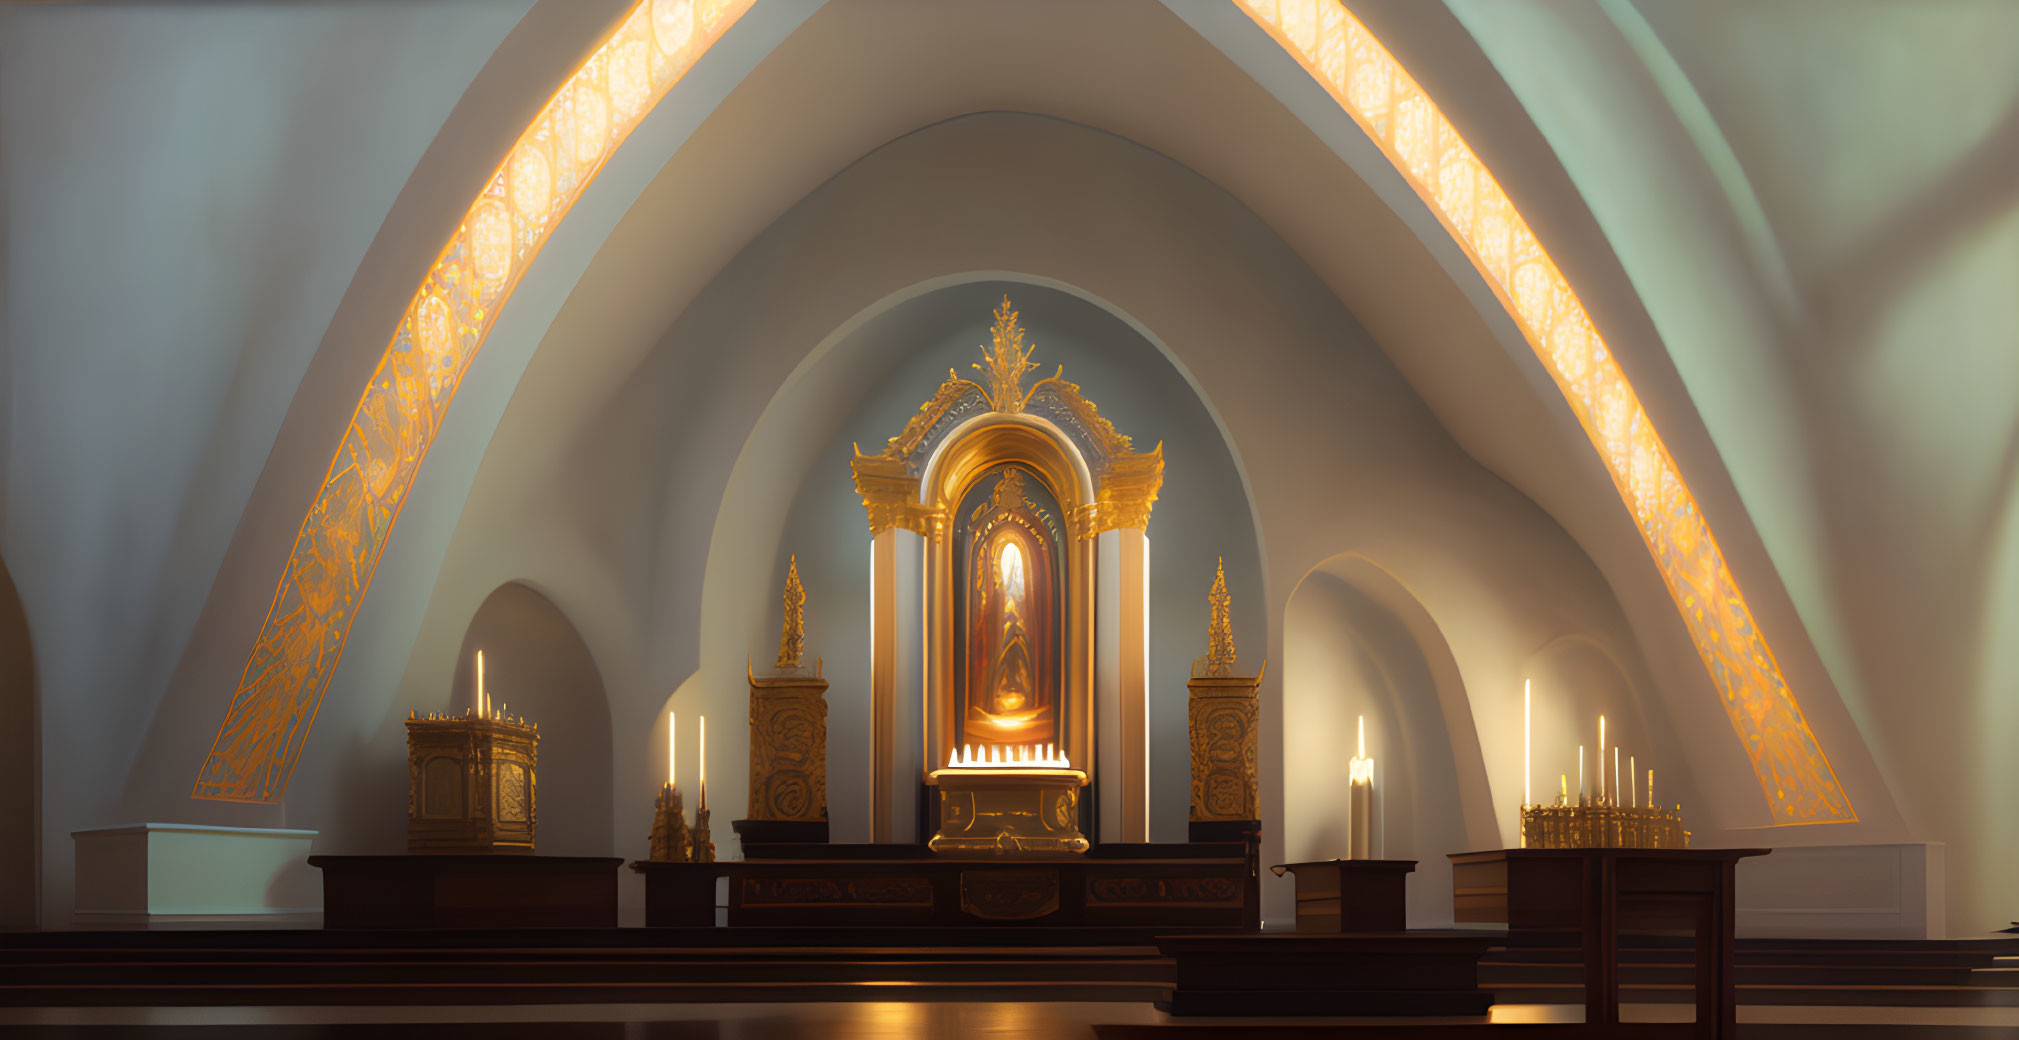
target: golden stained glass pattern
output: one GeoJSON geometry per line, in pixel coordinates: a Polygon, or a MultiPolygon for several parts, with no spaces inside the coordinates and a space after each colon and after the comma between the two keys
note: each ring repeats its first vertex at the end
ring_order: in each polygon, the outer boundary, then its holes
{"type": "Polygon", "coordinates": [[[192,794],[199,798],[270,803],[281,797],[403,501],[461,380],[505,301],[560,219],[647,112],[749,8],[754,0],[643,0],[560,87],[508,152],[419,286],[359,402],[316,497],[302,523],[270,608],[192,794]]]}
{"type": "Polygon", "coordinates": [[[1497,291],[1558,386],[1608,468],[1661,573],[1751,761],[1777,824],[1855,821],[1855,812],[1805,718],[1674,461],[1581,303],[1500,186],[1421,87],[1338,0],[1233,0],[1314,77],[1380,146],[1461,243],[1497,291]]]}

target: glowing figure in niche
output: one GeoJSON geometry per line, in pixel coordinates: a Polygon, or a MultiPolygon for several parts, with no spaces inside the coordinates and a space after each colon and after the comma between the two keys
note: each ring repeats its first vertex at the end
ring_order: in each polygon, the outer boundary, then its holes
{"type": "Polygon", "coordinates": [[[969,501],[980,500],[966,513],[964,540],[969,544],[967,594],[959,607],[964,615],[962,740],[987,750],[1010,745],[1035,745],[1059,742],[1057,701],[1060,682],[1058,654],[1059,582],[1055,573],[1061,536],[1056,524],[1057,510],[1040,484],[1023,469],[1013,465],[992,470],[971,487],[969,501]]]}
{"type": "Polygon", "coordinates": [[[998,558],[997,591],[1002,616],[1001,651],[996,663],[990,708],[1000,724],[1016,719],[1032,701],[1029,654],[1023,619],[1026,591],[1022,553],[1013,539],[1003,538],[998,558]]]}

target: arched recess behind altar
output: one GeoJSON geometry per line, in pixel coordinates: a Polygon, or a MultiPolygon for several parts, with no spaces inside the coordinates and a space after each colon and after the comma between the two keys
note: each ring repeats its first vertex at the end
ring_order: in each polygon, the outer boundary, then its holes
{"type": "Polygon", "coordinates": [[[965,528],[957,511],[980,482],[1005,472],[1028,473],[1059,504],[1063,579],[1056,745],[1096,786],[1101,840],[1147,842],[1150,814],[1148,684],[1148,519],[1163,477],[1162,447],[1139,453],[1060,372],[1024,387],[1024,376],[1038,368],[1010,300],[1004,296],[977,370],[985,383],[953,373],[879,454],[856,453],[852,466],[872,532],[871,837],[878,841],[917,841],[917,788],[911,777],[930,784],[930,770],[960,747],[968,704],[1002,692],[970,690],[958,667],[962,592],[955,536],[965,528]]]}

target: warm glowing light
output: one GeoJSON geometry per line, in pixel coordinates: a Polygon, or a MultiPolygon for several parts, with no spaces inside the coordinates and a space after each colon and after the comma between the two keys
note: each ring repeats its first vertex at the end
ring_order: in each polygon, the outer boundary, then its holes
{"type": "Polygon", "coordinates": [[[1364,715],[1358,717],[1356,755],[1349,762],[1349,784],[1371,784],[1374,765],[1373,760],[1366,756],[1364,715]]]}
{"type": "Polygon", "coordinates": [[[1524,679],[1523,796],[1521,804],[1525,807],[1532,803],[1531,780],[1532,772],[1531,759],[1532,739],[1531,716],[1531,680],[1524,679]]]}
{"type": "Polygon", "coordinates": [[[1067,757],[1053,743],[1017,745],[985,745],[978,750],[971,744],[950,753],[947,768],[997,768],[1072,769],[1067,757]]]}
{"type": "Polygon", "coordinates": [[[1631,807],[1639,808],[1639,787],[1637,765],[1634,756],[1628,756],[1628,770],[1630,789],[1631,807]]]}
{"type": "Polygon", "coordinates": [[[405,498],[460,383],[505,301],[568,209],[650,109],[751,6],[753,0],[643,0],[559,87],[509,149],[417,287],[361,395],[296,538],[226,714],[192,792],[196,798],[275,802],[281,797],[405,498]]]}
{"type": "Polygon", "coordinates": [[[488,703],[485,685],[483,651],[477,650],[475,656],[476,689],[475,700],[476,713],[480,716],[487,714],[488,710],[488,703]]]}
{"type": "Polygon", "coordinates": [[[1585,745],[1579,745],[1578,754],[1579,788],[1579,799],[1581,805],[1584,801],[1586,794],[1585,771],[1585,745]]]}
{"type": "Polygon", "coordinates": [[[1688,486],[1625,375],[1580,300],[1509,197],[1424,90],[1361,22],[1335,0],[1234,0],[1324,87],[1380,148],[1463,246],[1517,323],[1605,463],[1644,540],[1756,772],[1776,823],[1855,821],[1855,813],[1777,664],[1688,486]]]}
{"type": "Polygon", "coordinates": [[[1598,719],[1597,770],[1597,800],[1602,803],[1605,799],[1606,791],[1605,750],[1606,746],[1605,737],[1605,718],[1602,714],[1598,719]]]}
{"type": "Polygon", "coordinates": [[[698,730],[699,777],[698,794],[698,809],[703,811],[707,809],[706,730],[706,718],[703,714],[699,717],[698,730]]]}
{"type": "Polygon", "coordinates": [[[669,711],[668,720],[668,778],[666,783],[670,786],[677,786],[677,717],[675,713],[669,711]]]}

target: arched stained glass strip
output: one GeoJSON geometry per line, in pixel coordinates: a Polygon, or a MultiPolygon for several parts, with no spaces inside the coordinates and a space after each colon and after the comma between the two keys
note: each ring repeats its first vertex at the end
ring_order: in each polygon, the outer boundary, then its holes
{"type": "Polygon", "coordinates": [[[276,802],[283,793],[396,518],[461,380],[518,280],[564,215],[642,118],[748,8],[754,0],[643,0],[564,82],[510,149],[419,286],[359,402],[296,540],[236,691],[192,791],[193,797],[246,802],[276,802]]]}
{"type": "Polygon", "coordinates": [[[1314,77],[1380,147],[1472,256],[1557,384],[1602,459],[1641,533],[1749,757],[1777,824],[1847,822],[1857,818],[1672,457],[1577,296],[1497,182],[1421,87],[1339,0],[1233,0],[1314,77]]]}

